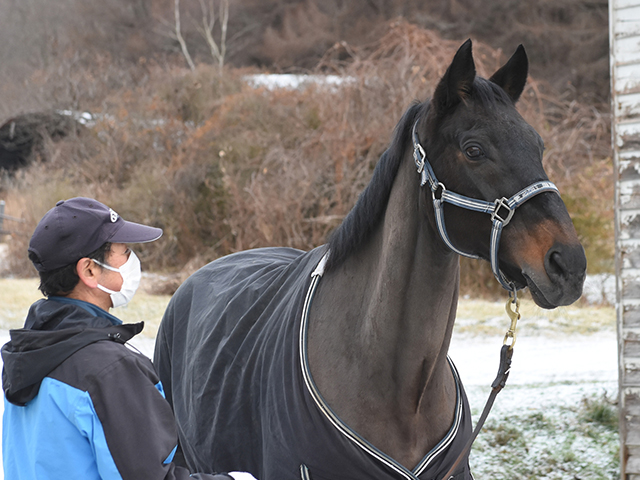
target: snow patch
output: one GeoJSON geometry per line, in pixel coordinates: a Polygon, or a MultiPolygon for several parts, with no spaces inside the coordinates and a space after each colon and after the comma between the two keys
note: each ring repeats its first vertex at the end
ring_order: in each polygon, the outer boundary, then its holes
{"type": "Polygon", "coordinates": [[[278,89],[301,90],[311,85],[323,86],[335,90],[344,84],[352,83],[356,80],[352,77],[346,77],[335,75],[313,75],[291,74],[256,74],[244,76],[243,79],[251,86],[255,88],[263,87],[271,91],[278,89]]]}

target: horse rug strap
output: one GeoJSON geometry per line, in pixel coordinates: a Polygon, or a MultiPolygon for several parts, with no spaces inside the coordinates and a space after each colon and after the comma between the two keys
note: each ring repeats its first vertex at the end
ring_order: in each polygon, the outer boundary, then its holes
{"type": "MultiPolygon", "coordinates": [[[[451,359],[447,357],[456,384],[456,407],[453,423],[448,432],[432,450],[428,452],[411,471],[379,450],[347,425],[331,408],[323,397],[313,379],[308,359],[308,337],[309,311],[316,289],[323,274],[329,252],[326,253],[312,274],[313,280],[308,290],[302,315],[300,338],[300,361],[306,386],[318,409],[333,426],[336,432],[340,432],[350,442],[350,446],[358,448],[377,461],[363,470],[369,472],[365,478],[378,480],[390,477],[382,476],[380,467],[388,469],[392,474],[394,479],[417,480],[422,479],[441,479],[441,472],[449,470],[449,466],[460,459],[459,454],[467,444],[467,440],[472,434],[470,408],[458,373],[451,359]],[[375,468],[377,473],[373,474],[375,468]]],[[[467,465],[461,465],[459,460],[453,480],[469,480],[473,478],[467,465]]],[[[314,480],[307,465],[301,465],[301,480],[314,480]]],[[[355,476],[349,476],[343,470],[341,478],[353,480],[360,477],[361,471],[355,476]]],[[[338,464],[337,457],[333,459],[333,465],[338,464]]],[[[327,478],[334,479],[338,478],[333,475],[327,478]]]]}
{"type": "Polygon", "coordinates": [[[412,135],[414,148],[413,154],[418,173],[421,175],[421,187],[428,183],[432,192],[432,197],[438,230],[442,239],[449,248],[457,254],[471,258],[478,258],[478,256],[460,250],[454,246],[449,237],[446,228],[444,218],[444,203],[448,203],[458,207],[491,215],[492,227],[490,245],[490,261],[492,270],[496,279],[507,291],[515,291],[516,287],[502,272],[499,268],[498,253],[502,229],[510,222],[515,212],[515,209],[531,198],[543,192],[554,192],[559,194],[557,187],[550,181],[542,181],[536,182],[518,192],[509,198],[501,197],[492,202],[470,198],[448,190],[443,183],[439,182],[428,160],[424,149],[420,143],[416,130],[419,119],[413,125],[412,135]]]}

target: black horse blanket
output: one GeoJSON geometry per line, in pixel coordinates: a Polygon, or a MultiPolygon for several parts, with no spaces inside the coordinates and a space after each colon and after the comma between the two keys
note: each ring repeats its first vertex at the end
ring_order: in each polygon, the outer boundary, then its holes
{"type": "MultiPolygon", "coordinates": [[[[452,365],[458,392],[455,420],[448,434],[413,470],[407,469],[380,451],[352,430],[333,413],[316,388],[310,373],[306,353],[307,314],[315,286],[321,280],[324,246],[308,252],[285,248],[256,249],[227,256],[205,266],[189,278],[176,292],[167,309],[158,334],[154,361],[177,419],[180,443],[187,466],[194,472],[247,470],[262,480],[440,480],[462,449],[471,431],[471,417],[467,400],[455,369],[452,365]]],[[[472,480],[467,460],[455,475],[455,480],[472,480]]]]}

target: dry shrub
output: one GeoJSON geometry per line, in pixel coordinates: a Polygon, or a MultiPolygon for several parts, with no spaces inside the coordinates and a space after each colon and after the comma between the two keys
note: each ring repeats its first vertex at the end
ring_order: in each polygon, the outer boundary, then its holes
{"type": "MultiPolygon", "coordinates": [[[[103,98],[104,120],[94,127],[93,134],[71,144],[64,142],[51,146],[50,158],[66,158],[31,168],[6,186],[8,213],[26,217],[25,233],[60,198],[83,194],[93,196],[110,205],[125,218],[161,226],[166,233],[160,241],[139,247],[145,266],[156,271],[189,273],[199,266],[222,255],[249,248],[283,245],[307,250],[323,243],[356,201],[391,138],[396,123],[412,101],[428,99],[460,44],[402,21],[394,21],[378,42],[360,50],[339,44],[327,52],[317,70],[331,70],[351,80],[334,89],[319,85],[299,90],[268,90],[251,88],[242,81],[243,70],[227,69],[222,78],[214,68],[202,66],[195,72],[149,68],[149,79],[137,87],[117,90],[103,98]],[[37,201],[26,200],[37,191],[37,201]]],[[[593,108],[561,99],[544,82],[530,80],[518,108],[543,137],[547,147],[544,160],[549,175],[563,191],[594,271],[611,268],[612,217],[605,207],[612,199],[608,119],[593,108]]],[[[462,261],[462,292],[494,295],[500,290],[485,262],[462,261]]],[[[502,53],[476,41],[473,50],[479,73],[489,77],[506,59],[502,53]]],[[[11,249],[22,256],[28,238],[27,234],[14,236],[11,249]]]]}
{"type": "Polygon", "coordinates": [[[282,23],[277,30],[269,25],[265,32],[257,55],[268,58],[275,67],[282,65],[287,66],[296,65],[301,67],[309,56],[317,58],[333,43],[333,35],[331,31],[332,18],[322,13],[314,3],[307,2],[290,5],[283,17],[282,23]]]}
{"type": "Polygon", "coordinates": [[[458,0],[351,0],[347,2],[339,0],[239,0],[230,31],[245,31],[243,48],[236,50],[229,60],[235,65],[257,64],[276,66],[284,70],[306,68],[312,68],[323,54],[326,47],[337,42],[346,42],[359,48],[384,34],[387,23],[394,18],[401,17],[420,27],[438,32],[442,37],[456,40],[470,38],[484,42],[495,48],[524,44],[533,63],[532,68],[535,77],[548,79],[554,86],[563,90],[571,89],[578,99],[585,97],[606,104],[609,89],[608,30],[608,6],[606,0],[537,0],[525,2],[517,0],[490,0],[480,1],[458,0]],[[246,28],[255,24],[257,28],[246,28]]]}

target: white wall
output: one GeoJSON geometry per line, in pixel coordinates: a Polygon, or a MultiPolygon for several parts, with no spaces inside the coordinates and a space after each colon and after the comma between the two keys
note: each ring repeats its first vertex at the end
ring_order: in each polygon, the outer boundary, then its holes
{"type": "Polygon", "coordinates": [[[616,304],[618,317],[620,420],[621,454],[621,475],[623,480],[640,480],[640,0],[609,0],[611,65],[612,109],[613,116],[612,135],[614,150],[614,171],[616,182],[615,197],[616,219],[616,259],[617,291],[616,304]]]}

